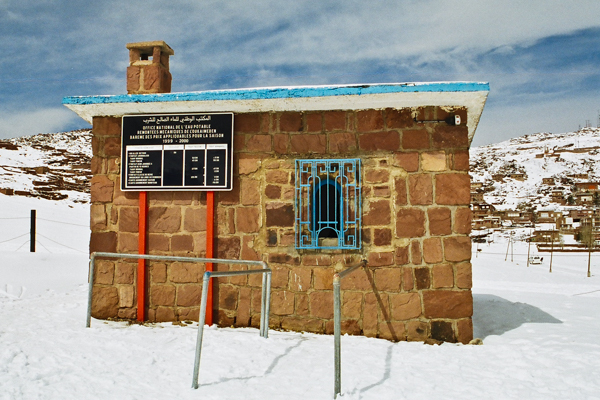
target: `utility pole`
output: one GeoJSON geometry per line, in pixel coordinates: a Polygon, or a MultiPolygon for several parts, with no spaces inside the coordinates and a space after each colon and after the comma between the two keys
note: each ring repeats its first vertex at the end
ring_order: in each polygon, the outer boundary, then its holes
{"type": "Polygon", "coordinates": [[[553,231],[549,231],[551,232],[551,252],[550,267],[549,272],[552,273],[552,269],[553,255],[553,250],[554,238],[553,231]]]}
{"type": "Polygon", "coordinates": [[[527,267],[529,267],[530,257],[530,249],[531,245],[532,233],[530,233],[530,237],[528,239],[528,246],[527,263],[527,267]]]}

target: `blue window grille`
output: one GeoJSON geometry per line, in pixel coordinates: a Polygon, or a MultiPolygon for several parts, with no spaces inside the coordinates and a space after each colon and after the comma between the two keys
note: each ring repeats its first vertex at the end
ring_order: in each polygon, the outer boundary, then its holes
{"type": "Polygon", "coordinates": [[[297,249],[361,249],[361,210],[360,159],[306,159],[296,160],[295,169],[295,243],[297,249]]]}

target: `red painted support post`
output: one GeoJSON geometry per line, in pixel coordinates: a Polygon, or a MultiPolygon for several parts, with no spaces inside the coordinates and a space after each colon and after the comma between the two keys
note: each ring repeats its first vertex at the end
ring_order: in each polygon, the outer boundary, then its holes
{"type": "MultiPolygon", "coordinates": [[[[141,322],[145,321],[146,317],[146,260],[142,259],[138,259],[137,276],[137,320],[141,322]]],[[[147,193],[148,192],[142,191],[139,194],[139,200],[138,243],[138,254],[147,254],[147,216],[148,212],[147,193]]]]}
{"type": "MultiPolygon", "coordinates": [[[[214,256],[214,191],[207,191],[207,208],[206,249],[206,258],[213,258],[214,256]]],[[[213,280],[211,280],[208,286],[208,291],[206,317],[205,321],[209,326],[213,324],[213,280]]],[[[213,271],[213,263],[206,263],[206,271],[213,271]]]]}

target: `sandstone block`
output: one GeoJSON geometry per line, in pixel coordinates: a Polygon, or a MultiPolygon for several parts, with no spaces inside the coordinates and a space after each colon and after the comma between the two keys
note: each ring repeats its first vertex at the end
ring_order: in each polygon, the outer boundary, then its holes
{"type": "Polygon", "coordinates": [[[366,151],[398,151],[400,147],[400,134],[396,131],[382,131],[380,132],[376,132],[359,134],[358,141],[359,139],[359,149],[366,151]]]}
{"type": "Polygon", "coordinates": [[[191,253],[193,250],[193,239],[192,235],[188,234],[183,234],[179,235],[173,235],[171,238],[171,252],[186,252],[191,253]]]}
{"type": "Polygon", "coordinates": [[[384,129],[384,123],[383,114],[381,110],[369,109],[371,110],[361,110],[356,113],[357,127],[358,131],[363,132],[368,132],[373,131],[380,130],[384,129]]]}
{"type": "Polygon", "coordinates": [[[327,136],[323,134],[299,134],[297,135],[292,135],[290,142],[290,148],[292,153],[306,154],[313,153],[318,154],[322,154],[326,153],[327,149],[327,136]]]}
{"type": "Polygon", "coordinates": [[[237,288],[233,286],[229,285],[219,285],[219,289],[218,293],[219,299],[219,308],[227,310],[236,310],[238,302],[239,293],[237,288]]]}
{"type": "Polygon", "coordinates": [[[365,293],[365,300],[362,323],[363,334],[368,337],[376,337],[378,332],[378,309],[376,299],[374,293],[365,293]]]}
{"type": "Polygon", "coordinates": [[[390,251],[391,252],[369,252],[367,257],[369,266],[372,267],[388,266],[394,264],[394,253],[390,251]]]}
{"type": "Polygon", "coordinates": [[[452,288],[454,285],[454,273],[452,265],[446,264],[439,264],[432,267],[433,283],[433,288],[452,288]]]}
{"type": "Polygon", "coordinates": [[[238,160],[238,166],[239,164],[238,171],[239,175],[247,175],[251,174],[255,172],[259,169],[261,161],[259,158],[241,157],[238,160]]]}
{"type": "Polygon", "coordinates": [[[435,178],[436,196],[436,203],[442,205],[470,205],[470,178],[468,174],[450,173],[448,174],[437,174],[435,178]]]}
{"type": "Polygon", "coordinates": [[[463,344],[468,344],[473,338],[473,326],[471,318],[462,319],[457,322],[457,333],[456,337],[457,341],[463,344]]]}
{"type": "Polygon", "coordinates": [[[124,262],[117,262],[115,270],[115,283],[120,284],[134,284],[135,276],[136,264],[124,262]]]}
{"type": "Polygon", "coordinates": [[[91,230],[95,231],[102,230],[106,229],[107,225],[107,218],[106,209],[104,204],[92,204],[90,207],[90,226],[91,230]]]}
{"type": "Polygon", "coordinates": [[[114,186],[114,182],[107,177],[102,175],[97,175],[92,178],[90,183],[91,185],[90,191],[91,197],[91,203],[102,202],[107,203],[112,202],[113,196],[114,186]]]}
{"type": "Polygon", "coordinates": [[[472,317],[473,311],[473,299],[470,291],[429,290],[423,292],[424,313],[426,318],[436,318],[455,319],[472,317]]]}
{"type": "Polygon", "coordinates": [[[447,169],[446,162],[446,155],[444,151],[438,151],[436,152],[426,152],[421,154],[421,168],[423,171],[436,172],[444,171],[447,169]]]}
{"type": "Polygon", "coordinates": [[[236,232],[250,233],[254,233],[258,232],[260,225],[261,220],[260,217],[260,209],[257,207],[238,207],[236,210],[236,232]]]}
{"type": "Polygon", "coordinates": [[[405,150],[430,149],[429,136],[427,131],[423,129],[419,129],[417,130],[404,130],[402,137],[402,148],[405,150]]]}
{"type": "Polygon", "coordinates": [[[466,236],[458,236],[456,237],[450,237],[444,238],[444,255],[446,260],[452,262],[467,261],[471,259],[471,241],[470,237],[466,236]]]}
{"type": "Polygon", "coordinates": [[[428,327],[427,323],[421,321],[415,320],[417,321],[410,321],[406,323],[407,331],[407,341],[425,341],[428,337],[428,327]]]}
{"type": "Polygon", "coordinates": [[[423,258],[426,263],[430,264],[442,262],[443,258],[442,243],[440,238],[427,238],[423,240],[423,258]]]}
{"type": "Polygon", "coordinates": [[[269,227],[276,226],[287,227],[291,227],[294,225],[294,221],[295,217],[293,205],[285,203],[270,202],[267,203],[265,208],[266,214],[266,226],[269,227]]]}
{"type": "Polygon", "coordinates": [[[90,252],[117,252],[117,232],[92,232],[90,238],[90,252]]]}
{"type": "Polygon", "coordinates": [[[277,290],[272,292],[271,297],[271,312],[276,315],[289,315],[294,313],[294,309],[295,297],[293,292],[282,290],[277,290]]]}
{"type": "Polygon", "coordinates": [[[346,130],[346,111],[328,111],[323,114],[324,118],[324,122],[325,130],[329,132],[340,130],[346,130]]]}
{"type": "Polygon", "coordinates": [[[309,294],[309,303],[311,315],[320,318],[329,319],[333,318],[333,292],[329,291],[316,291],[309,294]]]}
{"type": "Polygon", "coordinates": [[[309,132],[321,132],[322,130],[322,114],[319,112],[315,113],[309,113],[305,114],[305,121],[306,131],[309,132]]]}
{"type": "Polygon", "coordinates": [[[448,235],[452,233],[451,225],[452,221],[451,216],[451,209],[443,207],[438,208],[432,208],[428,209],[429,233],[432,235],[448,235]]]}
{"type": "Polygon", "coordinates": [[[410,127],[414,125],[414,121],[410,108],[396,109],[389,108],[385,110],[386,124],[387,128],[392,129],[401,129],[410,127]]]}
{"type": "Polygon", "coordinates": [[[289,276],[289,288],[294,291],[306,291],[311,288],[312,274],[312,269],[304,267],[297,267],[291,269],[289,276]]]}
{"type": "Polygon", "coordinates": [[[162,283],[166,282],[167,276],[167,269],[166,264],[160,263],[152,263],[149,267],[149,271],[151,279],[152,284],[158,283],[162,283]]]}
{"type": "Polygon", "coordinates": [[[405,291],[410,291],[414,289],[414,283],[413,268],[411,267],[405,267],[403,268],[402,269],[402,289],[405,291]]]}
{"type": "Polygon", "coordinates": [[[176,290],[175,286],[169,285],[152,285],[150,288],[150,300],[152,306],[175,306],[176,290]]]}
{"type": "Polygon", "coordinates": [[[431,175],[427,174],[413,174],[409,176],[408,183],[408,189],[410,201],[411,205],[427,205],[432,204],[433,200],[433,188],[432,179],[431,175]]]}
{"type": "Polygon", "coordinates": [[[187,285],[182,285],[177,287],[177,295],[176,304],[179,306],[199,306],[201,303],[201,298],[202,286],[198,284],[189,284],[187,285]]]}
{"type": "Polygon", "coordinates": [[[119,216],[119,230],[123,232],[138,232],[139,228],[139,207],[120,207],[119,216]]]}
{"type": "Polygon", "coordinates": [[[383,200],[373,200],[368,203],[367,207],[365,207],[366,211],[363,217],[363,222],[364,226],[385,225],[389,225],[391,221],[390,208],[390,202],[387,200],[381,199],[383,200]]]}
{"type": "Polygon", "coordinates": [[[448,321],[443,321],[435,320],[431,322],[431,338],[443,342],[456,342],[455,334],[452,327],[452,323],[448,321]]]}
{"type": "Polygon", "coordinates": [[[402,321],[417,318],[421,315],[422,311],[421,301],[418,293],[401,293],[397,294],[390,294],[391,315],[393,320],[402,321]]]}
{"type": "Polygon", "coordinates": [[[169,281],[175,283],[195,283],[201,281],[201,276],[204,271],[204,267],[199,264],[195,263],[185,263],[177,262],[171,264],[168,270],[169,276],[169,281]]]}
{"type": "Polygon", "coordinates": [[[113,285],[114,273],[115,267],[113,262],[108,260],[95,260],[94,279],[94,283],[101,285],[113,285]]]}
{"type": "Polygon", "coordinates": [[[410,246],[410,253],[411,263],[415,265],[418,265],[422,263],[422,256],[421,243],[417,240],[412,240],[410,246]]]}
{"type": "Polygon", "coordinates": [[[453,228],[455,233],[467,235],[470,234],[472,225],[472,211],[468,208],[458,208],[455,213],[454,224],[453,228]]]}
{"type": "Polygon", "coordinates": [[[387,228],[379,229],[381,228],[375,228],[373,231],[373,244],[377,246],[386,246],[391,245],[392,236],[392,232],[391,229],[387,228]]]}
{"type": "Polygon", "coordinates": [[[106,319],[110,317],[116,317],[118,312],[119,302],[118,289],[115,287],[102,287],[94,284],[92,299],[92,317],[99,319],[106,319]]]}
{"type": "Polygon", "coordinates": [[[303,129],[303,117],[302,113],[296,112],[284,112],[279,115],[279,132],[301,132],[303,129]]]}
{"type": "Polygon", "coordinates": [[[253,135],[248,135],[246,142],[245,150],[252,152],[268,152],[272,151],[272,139],[271,135],[259,134],[253,135]]]}
{"type": "Polygon", "coordinates": [[[241,241],[239,237],[231,236],[233,237],[218,237],[216,241],[216,253],[218,258],[229,259],[239,259],[240,254],[241,250],[241,241]]]}
{"type": "Polygon", "coordinates": [[[416,208],[402,208],[397,212],[396,225],[396,236],[402,238],[408,238],[425,236],[425,214],[423,210],[416,208]]]}
{"type": "Polygon", "coordinates": [[[456,284],[458,288],[465,289],[470,289],[472,286],[472,268],[471,263],[465,262],[463,263],[459,263],[455,265],[456,275],[456,284]]]}
{"type": "Polygon", "coordinates": [[[407,172],[417,172],[419,168],[419,153],[415,152],[411,152],[407,153],[402,152],[400,153],[395,153],[393,165],[398,166],[402,168],[407,172]]]}
{"type": "Polygon", "coordinates": [[[355,319],[360,319],[362,311],[363,298],[363,294],[360,292],[354,292],[346,291],[342,293],[341,306],[342,319],[348,318],[355,319]]]}
{"type": "Polygon", "coordinates": [[[261,122],[260,113],[236,113],[235,116],[234,133],[255,133],[260,132],[261,122]]]}
{"type": "Polygon", "coordinates": [[[119,289],[119,307],[133,307],[135,303],[134,300],[134,288],[131,284],[126,286],[120,286],[119,289]]]}
{"type": "Polygon", "coordinates": [[[396,267],[392,267],[390,268],[379,268],[375,270],[374,277],[375,285],[378,291],[399,291],[402,281],[402,268],[396,267]]]}
{"type": "Polygon", "coordinates": [[[177,320],[176,317],[175,313],[173,309],[169,307],[157,307],[155,311],[155,322],[172,322],[177,320]]]}
{"type": "MultiPolygon", "coordinates": [[[[334,273],[333,269],[329,268],[314,268],[313,272],[314,280],[313,284],[313,288],[317,290],[333,290],[333,277],[334,273]]],[[[345,279],[343,280],[349,279],[349,277],[345,279]]]]}
{"type": "Polygon", "coordinates": [[[274,151],[278,154],[286,154],[289,152],[288,149],[290,140],[288,134],[275,134],[273,137],[273,143],[274,151]]]}
{"type": "Polygon", "coordinates": [[[333,133],[329,134],[329,151],[332,153],[349,153],[354,152],[357,148],[356,138],[355,134],[346,132],[341,132],[339,133],[333,133]]]}
{"type": "Polygon", "coordinates": [[[415,277],[416,289],[419,290],[430,289],[430,269],[427,267],[416,267],[413,272],[415,277]]]}
{"type": "Polygon", "coordinates": [[[148,213],[148,222],[149,232],[158,233],[166,232],[171,233],[179,231],[181,224],[181,207],[150,207],[148,213]]]}

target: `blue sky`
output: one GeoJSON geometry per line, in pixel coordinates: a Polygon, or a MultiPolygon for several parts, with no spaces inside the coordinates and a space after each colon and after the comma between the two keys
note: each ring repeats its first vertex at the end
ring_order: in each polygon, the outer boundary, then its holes
{"type": "Polygon", "coordinates": [[[132,1],[0,0],[0,138],[37,134],[89,127],[87,123],[61,105],[64,96],[125,93],[125,71],[128,64],[127,42],[164,40],[176,51],[171,61],[174,92],[245,87],[429,81],[482,81],[490,83],[491,90],[473,144],[480,145],[542,131],[558,133],[575,130],[589,122],[596,127],[600,105],[600,1],[596,0],[459,0],[419,0],[387,1],[322,0],[317,2],[303,0],[157,1],[132,1]]]}

